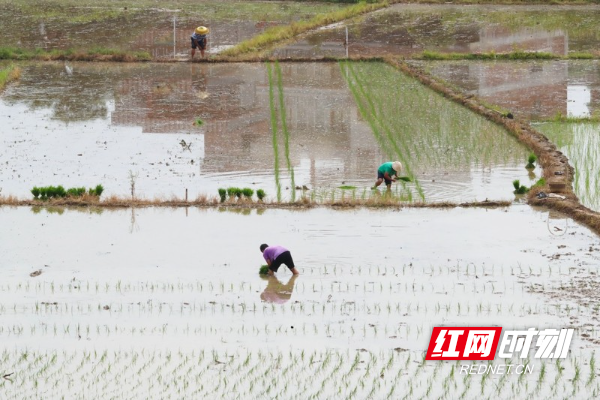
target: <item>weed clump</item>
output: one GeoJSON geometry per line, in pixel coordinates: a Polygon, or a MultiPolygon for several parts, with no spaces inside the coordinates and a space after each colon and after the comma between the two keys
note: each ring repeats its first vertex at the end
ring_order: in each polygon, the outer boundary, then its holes
{"type": "Polygon", "coordinates": [[[194,125],[199,127],[203,125],[204,123],[204,121],[200,118],[196,118],[194,122],[194,125]]]}

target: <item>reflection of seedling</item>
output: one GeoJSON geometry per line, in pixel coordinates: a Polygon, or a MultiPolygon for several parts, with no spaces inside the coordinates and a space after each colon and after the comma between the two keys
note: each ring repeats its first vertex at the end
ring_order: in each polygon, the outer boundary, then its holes
{"type": "Polygon", "coordinates": [[[516,194],[523,194],[525,193],[530,189],[525,186],[520,185],[520,181],[518,180],[514,180],[513,183],[513,185],[515,189],[513,193],[516,194]]]}
{"type": "Polygon", "coordinates": [[[269,269],[268,265],[263,265],[260,267],[259,274],[262,275],[267,275],[269,270],[269,269]]]}
{"type": "Polygon", "coordinates": [[[242,193],[247,199],[251,199],[254,193],[254,190],[250,188],[244,188],[243,190],[242,188],[242,193]]]}
{"type": "Polygon", "coordinates": [[[537,161],[537,157],[533,153],[528,156],[528,163],[525,168],[528,169],[534,169],[535,167],[534,163],[537,161]]]}
{"type": "Polygon", "coordinates": [[[219,188],[218,191],[220,197],[220,201],[223,202],[225,202],[227,194],[227,190],[222,188],[219,188]]]}
{"type": "Polygon", "coordinates": [[[265,198],[266,194],[264,190],[260,189],[259,188],[256,192],[257,196],[259,200],[260,201],[261,201],[265,198]]]}

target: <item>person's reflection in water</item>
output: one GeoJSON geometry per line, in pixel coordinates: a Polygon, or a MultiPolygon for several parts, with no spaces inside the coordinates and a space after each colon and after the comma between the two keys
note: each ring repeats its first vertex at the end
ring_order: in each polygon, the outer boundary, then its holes
{"type": "Polygon", "coordinates": [[[292,275],[285,285],[274,276],[266,276],[262,278],[268,281],[267,286],[260,296],[263,301],[280,304],[287,302],[291,298],[294,287],[295,281],[298,275],[292,275]]]}

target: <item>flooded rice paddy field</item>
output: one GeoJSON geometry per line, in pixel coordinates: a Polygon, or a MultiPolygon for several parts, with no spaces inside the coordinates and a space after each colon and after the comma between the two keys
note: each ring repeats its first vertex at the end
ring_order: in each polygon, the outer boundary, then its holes
{"type": "Polygon", "coordinates": [[[356,186],[355,197],[369,197],[379,164],[389,160],[401,160],[405,166],[404,174],[415,180],[394,190],[405,201],[513,200],[511,180],[518,179],[529,186],[542,174],[538,169],[530,175],[524,167],[528,151],[500,127],[453,103],[383,63],[342,63],[230,64],[144,64],[60,63],[22,64],[21,80],[8,86],[0,97],[0,119],[4,127],[0,139],[0,185],[4,193],[29,198],[32,186],[56,185],[75,186],[105,185],[107,195],[129,195],[131,174],[136,175],[136,195],[142,197],[183,197],[187,188],[192,199],[201,194],[216,196],[217,188],[229,186],[263,188],[271,199],[292,199],[300,196],[294,188],[306,186],[312,190],[302,193],[318,201],[340,196],[339,185],[356,186]],[[202,126],[193,124],[200,117],[202,126]]]}
{"type": "Polygon", "coordinates": [[[305,3],[264,1],[194,1],[190,0],[163,2],[147,0],[115,1],[64,1],[14,1],[0,0],[0,13],[3,17],[0,24],[3,34],[0,40],[0,47],[13,47],[31,50],[38,49],[50,50],[59,49],[87,50],[101,48],[131,51],[148,51],[153,58],[178,57],[190,57],[190,36],[198,25],[210,27],[208,54],[214,54],[262,32],[268,27],[284,24],[340,9],[341,5],[322,3],[305,3]]]}
{"type": "Polygon", "coordinates": [[[424,51],[469,53],[506,52],[517,50],[546,52],[563,55],[573,52],[597,51],[600,40],[597,27],[600,16],[600,7],[596,5],[584,6],[570,6],[544,5],[536,6],[458,5],[422,5],[398,4],[384,10],[364,16],[312,33],[292,44],[276,50],[272,54],[282,57],[363,56],[400,55],[407,57],[419,55],[424,51]],[[344,46],[346,39],[346,27],[348,31],[348,47],[344,46]]]}
{"type": "Polygon", "coordinates": [[[0,382],[4,398],[52,397],[229,397],[233,392],[244,398],[403,398],[424,397],[471,398],[476,396],[561,398],[568,395],[588,398],[599,389],[594,368],[594,346],[599,340],[595,303],[576,301],[564,293],[574,281],[597,276],[600,247],[596,236],[567,218],[522,205],[503,209],[404,210],[398,211],[312,209],[308,211],[252,210],[247,216],[227,209],[141,209],[91,212],[85,209],[58,209],[0,208],[0,241],[3,245],[0,317],[1,356],[5,373],[14,374],[0,382]],[[578,328],[567,360],[531,360],[535,369],[532,375],[459,375],[459,364],[422,362],[433,325],[472,326],[475,319],[479,325],[499,325],[506,329],[530,327],[549,328],[568,326],[578,328]],[[277,278],[263,279],[256,274],[262,259],[257,247],[262,241],[289,245],[301,274],[297,279],[282,270],[277,278]]]}
{"type": "Polygon", "coordinates": [[[600,183],[598,178],[598,174],[600,157],[600,123],[544,123],[535,125],[535,127],[546,135],[568,158],[575,171],[573,186],[575,192],[582,204],[596,211],[600,210],[600,183]]]}
{"type": "Polygon", "coordinates": [[[502,107],[517,116],[532,120],[543,120],[552,119],[558,116],[583,118],[597,115],[600,111],[600,64],[594,60],[581,61],[572,60],[568,61],[448,61],[412,62],[433,75],[461,89],[466,93],[474,95],[485,101],[502,107]]]}

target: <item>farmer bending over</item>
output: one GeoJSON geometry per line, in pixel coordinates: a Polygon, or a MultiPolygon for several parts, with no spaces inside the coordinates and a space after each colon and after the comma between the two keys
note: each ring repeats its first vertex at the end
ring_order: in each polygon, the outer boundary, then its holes
{"type": "Polygon", "coordinates": [[[266,244],[262,244],[260,247],[260,250],[269,267],[268,275],[273,275],[279,268],[283,263],[287,266],[294,275],[299,275],[299,272],[296,270],[290,251],[285,248],[281,246],[270,246],[266,244]]]}
{"type": "Polygon", "coordinates": [[[207,36],[209,29],[203,26],[198,26],[195,30],[191,37],[191,46],[192,50],[191,52],[192,60],[195,54],[196,48],[199,48],[203,59],[207,43],[207,36]]]}
{"type": "Polygon", "coordinates": [[[394,162],[388,162],[384,163],[378,168],[377,175],[377,180],[373,189],[377,188],[384,180],[388,190],[391,189],[391,183],[396,181],[398,174],[402,169],[402,164],[398,160],[394,162]],[[395,175],[395,178],[391,177],[395,175]]]}

